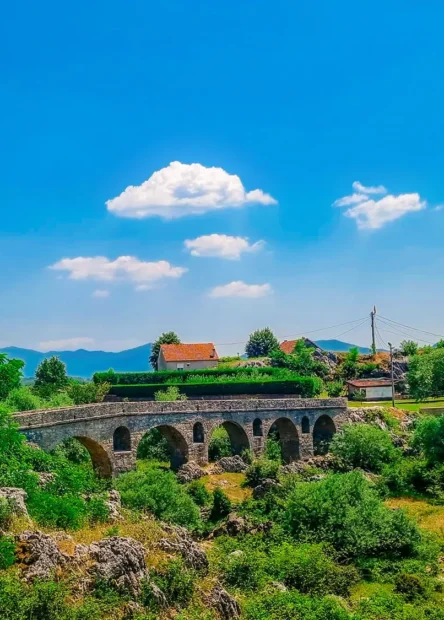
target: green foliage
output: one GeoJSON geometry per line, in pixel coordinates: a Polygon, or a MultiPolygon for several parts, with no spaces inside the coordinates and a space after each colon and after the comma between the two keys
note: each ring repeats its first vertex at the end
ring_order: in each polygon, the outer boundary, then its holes
{"type": "Polygon", "coordinates": [[[223,457],[230,456],[232,455],[232,448],[231,441],[228,434],[226,430],[223,426],[218,426],[213,432],[210,440],[208,452],[209,456],[209,461],[213,462],[218,460],[223,457]]]}
{"type": "MultiPolygon", "coordinates": [[[[186,568],[181,558],[176,558],[169,561],[163,565],[150,572],[150,579],[165,595],[168,602],[169,606],[179,608],[186,607],[190,601],[194,593],[195,581],[197,576],[195,572],[186,568]]],[[[152,591],[149,584],[145,584],[142,596],[142,600],[147,607],[153,609],[157,609],[157,603],[155,599],[152,595],[152,591]]]]}
{"type": "Polygon", "coordinates": [[[282,448],[278,438],[275,434],[271,433],[265,443],[265,455],[266,459],[280,463],[282,463],[282,448]]]}
{"type": "Polygon", "coordinates": [[[13,538],[5,536],[0,535],[0,570],[3,570],[13,565],[15,561],[15,549],[16,547],[13,538]]]}
{"type": "Polygon", "coordinates": [[[21,380],[23,376],[23,369],[25,364],[22,360],[14,359],[8,359],[8,355],[5,353],[0,353],[0,400],[6,399],[11,391],[20,387],[21,380]]]}
{"type": "Polygon", "coordinates": [[[67,389],[67,393],[75,405],[87,404],[92,403],[102,402],[104,398],[111,388],[111,384],[106,382],[99,383],[89,382],[84,382],[84,383],[77,381],[71,380],[67,389]]]}
{"type": "Polygon", "coordinates": [[[66,371],[66,365],[56,356],[51,356],[53,357],[43,359],[37,368],[35,374],[35,379],[34,388],[43,395],[49,395],[67,386],[68,382],[68,379],[66,371]]]}
{"type": "Polygon", "coordinates": [[[400,343],[399,348],[401,353],[405,356],[412,356],[417,354],[418,350],[418,343],[412,340],[404,340],[400,343]]]}
{"type": "Polygon", "coordinates": [[[206,487],[202,480],[194,480],[186,486],[186,490],[188,494],[192,497],[193,501],[199,506],[204,506],[210,504],[211,500],[211,494],[206,487]]]}
{"type": "Polygon", "coordinates": [[[437,348],[426,354],[416,355],[412,356],[409,362],[409,366],[407,380],[411,396],[418,401],[434,396],[439,396],[444,394],[444,348],[437,348]]]}
{"type": "Polygon", "coordinates": [[[415,574],[401,573],[395,578],[395,592],[400,594],[408,601],[412,601],[425,596],[427,589],[423,578],[415,574]]]}
{"type": "Polygon", "coordinates": [[[120,491],[123,505],[134,509],[147,510],[153,513],[157,518],[190,528],[191,529],[200,526],[200,513],[197,506],[186,492],[183,486],[179,484],[176,477],[172,472],[163,470],[152,466],[145,471],[132,471],[121,475],[116,481],[116,487],[120,491]]]}
{"type": "Polygon", "coordinates": [[[210,516],[210,518],[214,523],[225,517],[230,513],[231,509],[231,503],[229,499],[222,489],[218,487],[214,490],[213,495],[213,504],[210,516]]]}
{"type": "Polygon", "coordinates": [[[420,420],[413,434],[412,443],[413,447],[421,451],[429,462],[433,464],[444,463],[444,416],[434,416],[432,417],[426,417],[420,420]]]}
{"type": "Polygon", "coordinates": [[[73,463],[80,464],[85,464],[90,462],[90,456],[88,451],[78,440],[69,438],[60,443],[54,450],[53,454],[57,457],[65,458],[73,463]]]}
{"type": "Polygon", "coordinates": [[[328,396],[333,398],[342,396],[344,393],[344,386],[343,382],[339,381],[331,381],[326,384],[326,389],[328,396]]]}
{"type": "Polygon", "coordinates": [[[289,496],[286,517],[289,528],[295,538],[302,541],[330,543],[343,558],[380,556],[378,557],[410,557],[414,556],[421,541],[421,536],[417,528],[402,511],[391,511],[384,506],[377,493],[358,471],[345,474],[334,474],[319,482],[304,482],[296,486],[289,496]]]}
{"type": "Polygon", "coordinates": [[[144,435],[139,443],[137,451],[137,458],[163,462],[167,462],[170,460],[170,456],[168,440],[164,437],[159,429],[155,428],[149,431],[144,435]]]}
{"type": "Polygon", "coordinates": [[[157,340],[153,343],[150,358],[149,360],[151,365],[154,370],[158,371],[158,357],[160,350],[160,346],[163,344],[180,344],[181,340],[174,331],[169,331],[161,334],[157,340]]]}
{"type": "Polygon", "coordinates": [[[277,479],[279,470],[280,462],[275,460],[270,460],[266,458],[260,458],[252,463],[245,472],[246,480],[247,484],[252,487],[258,486],[264,479],[277,479]]]}
{"type": "Polygon", "coordinates": [[[329,369],[327,365],[319,361],[313,357],[315,349],[306,345],[304,340],[300,339],[296,343],[293,353],[288,355],[279,349],[274,350],[270,355],[271,360],[273,367],[287,368],[299,376],[308,377],[312,376],[325,377],[329,374],[329,369]]]}
{"type": "Polygon", "coordinates": [[[42,490],[32,494],[28,501],[28,508],[31,515],[43,526],[67,529],[78,529],[87,522],[88,514],[86,504],[81,498],[76,495],[68,495],[58,496],[47,491],[42,490]]]}
{"type": "Polygon", "coordinates": [[[8,529],[12,521],[13,512],[10,504],[8,500],[4,497],[0,495],[0,530],[8,529]]]}
{"type": "Polygon", "coordinates": [[[245,348],[246,355],[250,358],[267,356],[274,350],[279,349],[279,342],[269,327],[256,330],[250,335],[245,348]]]}
{"type": "MultiPolygon", "coordinates": [[[[274,592],[260,594],[253,597],[249,597],[245,603],[244,610],[244,616],[245,620],[352,620],[352,618],[339,602],[332,598],[313,598],[294,591],[286,592],[274,592]]],[[[382,620],[383,616],[377,619],[382,620]]]]}
{"type": "Polygon", "coordinates": [[[359,357],[359,351],[357,347],[354,347],[350,349],[345,358],[345,360],[341,367],[341,374],[343,378],[347,380],[355,378],[359,375],[358,363],[359,357]]]}
{"type": "Polygon", "coordinates": [[[11,391],[5,402],[10,411],[25,411],[38,409],[42,406],[42,402],[38,395],[33,392],[31,388],[27,387],[20,387],[11,391]]]}
{"type": "Polygon", "coordinates": [[[338,464],[342,467],[347,469],[358,468],[378,473],[380,472],[385,464],[392,462],[399,458],[399,451],[394,446],[388,432],[370,424],[358,423],[344,425],[340,432],[335,434],[330,445],[330,452],[336,457],[338,464]]]}
{"type": "Polygon", "coordinates": [[[182,394],[177,386],[172,385],[163,390],[159,390],[154,393],[154,397],[156,401],[180,401],[187,400],[186,394],[182,394]]]}
{"type": "Polygon", "coordinates": [[[243,548],[225,555],[222,560],[220,568],[222,573],[222,578],[224,585],[246,591],[253,591],[257,590],[263,586],[267,580],[267,567],[268,559],[265,553],[261,549],[243,548]]]}
{"type": "Polygon", "coordinates": [[[437,465],[429,462],[422,458],[405,458],[383,468],[383,482],[392,494],[397,495],[416,493],[429,496],[440,500],[444,500],[444,464],[437,465]]]}

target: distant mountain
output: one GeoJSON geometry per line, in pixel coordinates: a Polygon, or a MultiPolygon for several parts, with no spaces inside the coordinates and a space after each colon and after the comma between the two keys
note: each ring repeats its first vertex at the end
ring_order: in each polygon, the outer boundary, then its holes
{"type": "Polygon", "coordinates": [[[331,340],[322,340],[314,341],[320,348],[327,351],[338,352],[347,352],[352,348],[357,347],[361,354],[367,354],[371,353],[371,349],[366,347],[361,347],[356,345],[333,339],[331,340]]]}
{"type": "Polygon", "coordinates": [[[141,346],[119,352],[92,351],[81,349],[74,351],[59,351],[41,352],[29,349],[14,347],[0,348],[0,352],[8,353],[8,357],[22,359],[25,363],[24,373],[26,378],[34,376],[36,368],[43,359],[56,355],[66,364],[68,375],[90,379],[95,372],[105,371],[111,368],[118,372],[152,370],[149,361],[152,344],[146,344],[141,346]]]}
{"type": "MultiPolygon", "coordinates": [[[[118,372],[151,371],[149,360],[152,344],[149,343],[138,347],[118,352],[92,351],[81,349],[74,351],[51,351],[45,353],[29,349],[14,347],[0,348],[0,352],[6,353],[12,358],[17,358],[25,361],[24,377],[34,377],[37,366],[44,359],[56,354],[67,366],[67,371],[70,376],[85,378],[90,378],[96,372],[105,371],[111,368],[118,372]]],[[[336,340],[320,340],[314,342],[324,350],[336,352],[347,352],[356,345],[336,340]]],[[[370,353],[370,349],[365,347],[358,347],[360,353],[370,353]]]]}

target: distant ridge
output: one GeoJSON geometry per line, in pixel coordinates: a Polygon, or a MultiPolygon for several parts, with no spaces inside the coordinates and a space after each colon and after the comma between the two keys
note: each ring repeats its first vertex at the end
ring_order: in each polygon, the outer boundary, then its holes
{"type": "MultiPolygon", "coordinates": [[[[13,346],[0,349],[0,351],[8,354],[12,358],[18,358],[25,362],[24,375],[28,378],[34,376],[36,368],[43,359],[56,355],[67,365],[68,374],[75,377],[90,378],[96,372],[105,371],[112,367],[116,372],[146,371],[151,370],[149,358],[153,344],[149,343],[138,347],[117,352],[93,351],[82,349],[74,351],[59,351],[41,352],[30,349],[14,347],[13,346]]],[[[318,346],[327,351],[340,352],[346,352],[357,345],[333,339],[315,341],[318,346]]],[[[370,348],[358,347],[360,353],[370,353],[370,348]]]]}

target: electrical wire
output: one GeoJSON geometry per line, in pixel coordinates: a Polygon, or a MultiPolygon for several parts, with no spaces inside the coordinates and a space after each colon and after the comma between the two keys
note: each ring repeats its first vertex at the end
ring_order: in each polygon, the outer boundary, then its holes
{"type": "Polygon", "coordinates": [[[377,339],[378,339],[381,345],[382,342],[382,346],[385,350],[389,346],[387,342],[386,344],[380,333],[377,325],[375,321],[375,327],[377,339]]]}
{"type": "Polygon", "coordinates": [[[369,319],[367,316],[364,321],[363,321],[359,324],[339,334],[335,337],[336,339],[343,335],[352,331],[360,327],[366,323],[368,323],[369,319]]]}
{"type": "Polygon", "coordinates": [[[400,330],[396,326],[392,325],[379,317],[379,321],[380,319],[384,325],[389,327],[393,330],[396,330],[394,331],[390,331],[386,329],[381,328],[381,330],[396,335],[402,335],[406,336],[410,338],[414,338],[421,341],[432,345],[436,343],[434,343],[419,337],[420,336],[410,334],[404,331],[400,330]]]}
{"type": "Polygon", "coordinates": [[[438,334],[424,330],[423,330],[406,325],[392,320],[387,318],[380,315],[378,315],[378,317],[384,320],[399,326],[415,331],[434,336],[441,338],[444,338],[444,336],[440,334],[438,334]]]}

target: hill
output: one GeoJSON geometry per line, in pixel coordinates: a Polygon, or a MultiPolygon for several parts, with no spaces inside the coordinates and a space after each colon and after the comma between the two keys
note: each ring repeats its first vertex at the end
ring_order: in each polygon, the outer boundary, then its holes
{"type": "Polygon", "coordinates": [[[336,352],[347,352],[352,348],[357,347],[361,354],[367,354],[371,353],[371,349],[367,347],[362,347],[349,343],[333,339],[331,340],[320,340],[314,341],[320,348],[327,351],[336,352]]]}

